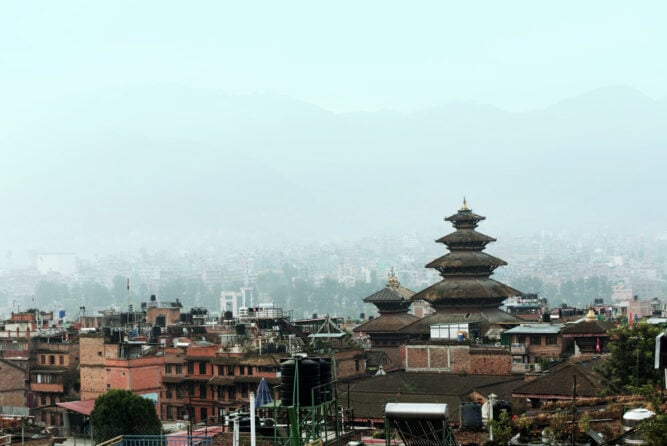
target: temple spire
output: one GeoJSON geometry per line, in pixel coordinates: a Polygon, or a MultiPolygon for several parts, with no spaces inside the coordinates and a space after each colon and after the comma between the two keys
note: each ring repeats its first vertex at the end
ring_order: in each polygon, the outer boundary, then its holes
{"type": "Polygon", "coordinates": [[[464,195],[463,199],[463,203],[462,206],[460,210],[463,211],[465,211],[469,210],[469,209],[467,205],[466,197],[464,195]]]}

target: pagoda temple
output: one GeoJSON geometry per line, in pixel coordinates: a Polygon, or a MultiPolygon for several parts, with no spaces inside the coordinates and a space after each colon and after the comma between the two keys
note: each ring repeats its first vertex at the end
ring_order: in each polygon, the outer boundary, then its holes
{"type": "Polygon", "coordinates": [[[521,324],[521,319],[499,309],[503,301],[507,298],[520,295],[520,291],[490,278],[497,267],[506,265],[505,261],[483,252],[487,244],[497,240],[475,230],[479,222],[486,218],[472,212],[464,199],[462,208],[455,214],[444,219],[451,222],[456,230],[435,241],[447,246],[450,252],[425,266],[436,269],[442,277],[441,281],[411,296],[413,302],[421,299],[428,302],[435,309],[435,313],[403,328],[402,331],[423,339],[457,339],[460,335],[483,341],[496,341],[503,330],[521,324]]]}
{"type": "Polygon", "coordinates": [[[390,362],[389,366],[400,364],[400,353],[399,348],[410,335],[399,331],[404,327],[417,321],[417,317],[408,313],[412,301],[410,299],[415,293],[407,288],[403,288],[392,270],[386,287],[379,291],[370,295],[362,300],[366,303],[371,303],[376,306],[380,315],[376,318],[368,321],[354,328],[354,332],[366,334],[370,337],[372,348],[386,353],[390,362]]]}

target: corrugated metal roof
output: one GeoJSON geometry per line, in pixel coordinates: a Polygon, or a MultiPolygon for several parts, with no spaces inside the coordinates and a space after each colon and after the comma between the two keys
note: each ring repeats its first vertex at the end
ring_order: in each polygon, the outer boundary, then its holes
{"type": "Polygon", "coordinates": [[[558,334],[561,330],[563,328],[563,324],[530,324],[528,325],[522,325],[509,329],[504,332],[507,334],[558,334]]]}

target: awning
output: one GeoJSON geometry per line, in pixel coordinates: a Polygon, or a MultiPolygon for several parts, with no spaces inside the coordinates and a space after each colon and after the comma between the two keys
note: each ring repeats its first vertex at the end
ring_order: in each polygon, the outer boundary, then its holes
{"type": "Polygon", "coordinates": [[[57,406],[65,408],[74,412],[80,413],[84,415],[88,415],[89,416],[93,409],[95,404],[95,400],[79,400],[81,401],[66,402],[62,402],[56,403],[57,406]]]}

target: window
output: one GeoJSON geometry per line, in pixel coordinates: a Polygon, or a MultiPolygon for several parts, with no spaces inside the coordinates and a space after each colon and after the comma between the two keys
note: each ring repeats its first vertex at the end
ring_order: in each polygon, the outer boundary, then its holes
{"type": "Polygon", "coordinates": [[[199,364],[199,374],[206,374],[206,362],[202,361],[200,361],[199,364]]]}
{"type": "Polygon", "coordinates": [[[239,373],[240,375],[244,375],[245,373],[245,368],[242,364],[239,368],[239,373]]]}
{"type": "Polygon", "coordinates": [[[207,396],[207,387],[206,383],[201,383],[199,387],[199,394],[200,398],[205,399],[207,396]]]}
{"type": "Polygon", "coordinates": [[[43,406],[47,404],[47,398],[45,394],[42,394],[40,397],[41,405],[43,405],[43,406]]]}
{"type": "Polygon", "coordinates": [[[230,376],[234,376],[234,366],[230,365],[231,366],[227,366],[227,375],[230,376]]]}
{"type": "Polygon", "coordinates": [[[360,370],[360,362],[357,358],[357,360],[355,360],[355,372],[359,372],[360,370]]]}
{"type": "Polygon", "coordinates": [[[228,399],[230,400],[234,400],[236,396],[235,387],[234,388],[233,386],[228,388],[228,399]]]}
{"type": "Polygon", "coordinates": [[[55,363],[55,356],[53,355],[49,355],[49,363],[50,365],[54,365],[55,363]]]}
{"type": "Polygon", "coordinates": [[[541,345],[542,343],[542,337],[538,335],[531,335],[530,338],[530,344],[533,345],[541,345]]]}
{"type": "Polygon", "coordinates": [[[207,412],[207,408],[202,407],[200,410],[200,414],[201,418],[199,419],[203,420],[206,420],[208,417],[207,412]]]}
{"type": "Polygon", "coordinates": [[[46,357],[45,355],[41,355],[41,364],[45,364],[46,362],[46,357]]]}
{"type": "Polygon", "coordinates": [[[172,368],[171,364],[166,364],[165,367],[165,374],[171,374],[172,368]]]}
{"type": "Polygon", "coordinates": [[[190,383],[188,387],[188,395],[192,397],[195,396],[195,388],[194,383],[190,383]]]}
{"type": "Polygon", "coordinates": [[[556,345],[557,343],[557,336],[555,335],[547,335],[546,338],[546,345],[556,345]]]}
{"type": "Polygon", "coordinates": [[[225,366],[221,365],[218,365],[217,368],[219,377],[220,376],[224,376],[225,372],[225,366]]]}
{"type": "Polygon", "coordinates": [[[190,361],[189,361],[187,365],[188,369],[188,374],[190,375],[194,374],[194,362],[190,361]]]}
{"type": "Polygon", "coordinates": [[[526,336],[524,335],[518,335],[517,338],[517,343],[522,344],[524,344],[526,341],[526,336]]]}
{"type": "Polygon", "coordinates": [[[63,355],[59,355],[59,365],[64,365],[64,357],[63,355]]]}
{"type": "Polygon", "coordinates": [[[180,365],[176,365],[175,370],[176,371],[176,375],[182,375],[182,366],[180,365]]]}
{"type": "Polygon", "coordinates": [[[254,375],[253,374],[252,366],[248,366],[247,369],[247,375],[252,376],[250,375],[254,375]]]}
{"type": "Polygon", "coordinates": [[[248,395],[248,384],[246,383],[241,383],[241,393],[242,397],[247,397],[248,395]]]}

